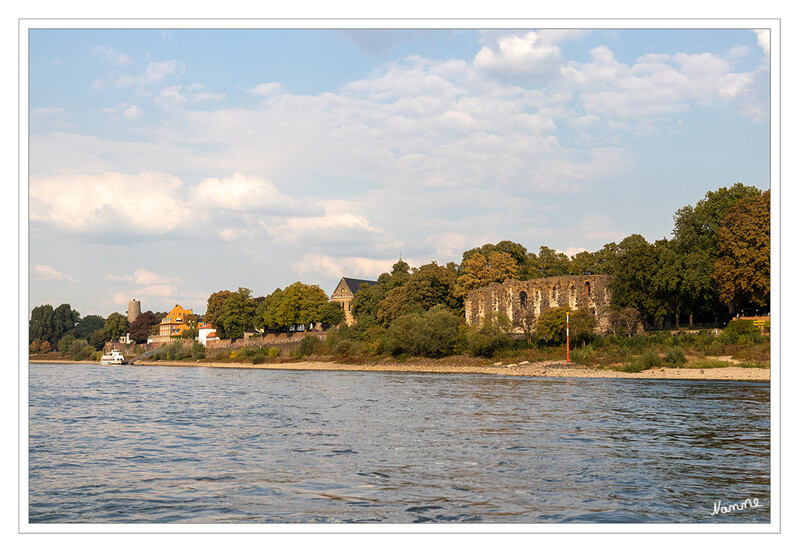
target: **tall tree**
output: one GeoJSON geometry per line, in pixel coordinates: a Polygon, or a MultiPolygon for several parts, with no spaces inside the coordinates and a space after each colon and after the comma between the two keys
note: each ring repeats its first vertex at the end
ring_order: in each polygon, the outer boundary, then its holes
{"type": "Polygon", "coordinates": [[[104,328],[105,320],[102,316],[96,315],[88,315],[79,320],[75,328],[75,336],[79,339],[88,339],[96,330],[104,328]]]}
{"type": "Polygon", "coordinates": [[[224,304],[227,299],[233,293],[228,290],[220,290],[220,291],[212,293],[207,300],[207,309],[204,318],[204,322],[218,328],[217,317],[221,312],[224,304]]]}
{"type": "Polygon", "coordinates": [[[80,319],[79,313],[68,304],[62,304],[54,310],[53,319],[54,339],[59,340],[66,334],[72,332],[74,336],[74,330],[80,319]]]}
{"type": "Polygon", "coordinates": [[[541,278],[560,276],[570,274],[571,262],[568,256],[564,253],[556,251],[542,245],[539,251],[537,262],[539,274],[541,278]]]}
{"type": "Polygon", "coordinates": [[[127,317],[117,312],[114,312],[108,316],[105,322],[103,331],[106,341],[118,340],[116,339],[127,334],[129,327],[129,323],[127,317]]]}
{"type": "Polygon", "coordinates": [[[733,308],[737,305],[750,305],[762,307],[770,304],[770,190],[762,194],[741,200],[729,211],[719,232],[719,253],[714,267],[713,278],[718,287],[720,299],[733,308]]]}
{"type": "Polygon", "coordinates": [[[512,256],[505,252],[492,252],[487,258],[481,254],[474,254],[467,258],[461,265],[454,292],[459,298],[465,298],[469,292],[494,282],[502,282],[508,279],[518,279],[518,267],[512,256]]]}
{"type": "Polygon", "coordinates": [[[250,331],[254,329],[256,308],[256,304],[252,298],[252,291],[246,288],[239,287],[237,291],[230,294],[224,302],[221,308],[221,312],[217,312],[215,318],[217,333],[222,333],[221,337],[228,339],[237,339],[243,337],[245,331],[250,331]]]}
{"type": "Polygon", "coordinates": [[[54,310],[52,306],[48,304],[35,307],[31,313],[31,318],[29,324],[29,342],[33,342],[36,338],[40,341],[47,341],[52,344],[56,343],[54,327],[54,310]]]}
{"type": "Polygon", "coordinates": [[[737,183],[728,188],[724,187],[709,192],[694,206],[687,206],[678,210],[674,217],[673,241],[675,249],[682,257],[683,269],[683,280],[680,292],[692,313],[717,313],[722,304],[719,298],[718,290],[712,278],[719,251],[719,232],[729,210],[743,199],[759,196],[760,192],[757,188],[737,183]]]}
{"type": "Polygon", "coordinates": [[[609,285],[612,292],[612,306],[617,309],[628,307],[638,310],[650,325],[660,326],[666,319],[668,311],[658,295],[657,280],[656,276],[659,269],[657,250],[654,245],[648,243],[642,236],[634,234],[621,241],[618,245],[610,244],[609,249],[615,249],[615,256],[608,262],[609,273],[614,277],[609,285]]]}

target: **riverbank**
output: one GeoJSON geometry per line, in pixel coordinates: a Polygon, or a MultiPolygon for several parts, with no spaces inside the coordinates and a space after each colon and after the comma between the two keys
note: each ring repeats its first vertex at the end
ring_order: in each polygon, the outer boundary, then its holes
{"type": "Polygon", "coordinates": [[[605,369],[596,369],[562,361],[550,361],[531,363],[483,365],[455,365],[432,362],[387,363],[367,364],[349,364],[337,362],[306,361],[254,364],[199,361],[140,361],[136,365],[202,366],[235,369],[343,371],[371,371],[425,373],[449,373],[526,376],[527,377],[653,379],[716,380],[727,381],[770,381],[770,368],[754,368],[731,365],[722,367],[700,369],[659,367],[636,373],[621,372],[605,369]]]}

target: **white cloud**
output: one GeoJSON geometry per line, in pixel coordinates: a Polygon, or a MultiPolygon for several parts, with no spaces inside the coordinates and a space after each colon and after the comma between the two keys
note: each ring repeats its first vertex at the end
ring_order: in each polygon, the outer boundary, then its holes
{"type": "Polygon", "coordinates": [[[99,90],[111,86],[122,88],[126,88],[130,87],[144,89],[158,85],[168,78],[181,75],[185,70],[185,65],[181,62],[174,60],[165,60],[163,61],[153,61],[149,62],[145,69],[143,74],[132,74],[121,72],[114,72],[109,75],[96,79],[93,86],[94,88],[99,90]]]}
{"type": "Polygon", "coordinates": [[[284,215],[302,212],[309,208],[304,206],[290,197],[283,194],[279,191],[271,180],[252,177],[236,172],[233,176],[220,179],[216,178],[208,178],[190,190],[192,205],[199,209],[224,209],[245,212],[257,212],[261,214],[277,214],[284,215]]]}
{"type": "Polygon", "coordinates": [[[758,45],[760,46],[766,56],[770,54],[770,30],[766,29],[763,30],[756,30],[754,31],[757,36],[758,45]]]}
{"type": "Polygon", "coordinates": [[[371,279],[375,279],[384,272],[390,272],[391,268],[397,261],[396,257],[389,259],[376,259],[361,257],[336,257],[325,254],[305,254],[300,261],[291,264],[291,268],[297,273],[306,276],[319,276],[338,277],[343,276],[345,272],[348,277],[371,279]]]}
{"type": "Polygon", "coordinates": [[[97,57],[104,59],[118,65],[129,65],[133,63],[133,60],[128,56],[122,53],[115,51],[114,49],[107,46],[99,46],[94,48],[94,52],[97,57]]]}
{"type": "Polygon", "coordinates": [[[463,253],[467,248],[468,239],[466,235],[456,232],[445,232],[430,235],[425,239],[425,243],[433,247],[434,254],[437,259],[447,260],[452,259],[459,262],[463,253]]]}
{"type": "Polygon", "coordinates": [[[60,281],[75,282],[74,278],[68,275],[66,275],[55,269],[46,265],[36,264],[32,266],[31,275],[35,281],[60,281]]]}
{"type": "Polygon", "coordinates": [[[136,120],[141,118],[143,114],[142,109],[135,105],[133,105],[123,110],[123,114],[127,119],[132,120],[136,120]]]}
{"type": "Polygon", "coordinates": [[[178,178],[162,173],[145,172],[135,175],[116,173],[105,173],[97,175],[68,175],[32,176],[30,180],[30,222],[52,224],[63,229],[78,232],[100,233],[104,232],[125,233],[163,234],[184,227],[193,219],[193,213],[183,205],[180,195],[182,183],[178,178]]]}
{"type": "Polygon", "coordinates": [[[271,82],[267,83],[262,83],[255,86],[247,90],[249,92],[256,95],[267,96],[272,95],[278,93],[282,90],[282,84],[277,82],[271,82]]]}
{"type": "Polygon", "coordinates": [[[474,65],[479,69],[510,76],[541,79],[547,79],[557,76],[561,66],[561,49],[549,42],[541,39],[541,33],[529,32],[524,35],[509,35],[499,38],[495,45],[484,46],[474,58],[474,65]]]}
{"type": "Polygon", "coordinates": [[[174,283],[180,282],[181,278],[179,277],[169,277],[154,273],[142,268],[135,271],[133,275],[133,280],[136,284],[147,285],[174,283]]]}

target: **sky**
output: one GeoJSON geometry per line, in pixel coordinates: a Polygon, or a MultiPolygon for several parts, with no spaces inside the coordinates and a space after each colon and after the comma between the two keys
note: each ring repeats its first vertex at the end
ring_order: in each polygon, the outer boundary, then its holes
{"type": "Polygon", "coordinates": [[[318,285],[330,295],[342,275],[375,280],[401,257],[410,264],[460,262],[464,250],[503,240],[516,241],[535,253],[543,246],[572,254],[641,233],[648,241],[671,237],[674,211],[697,202],[709,191],[739,182],[765,190],[770,187],[770,34],[756,29],[587,29],[179,29],[31,29],[28,35],[29,155],[29,306],[68,303],[83,315],[125,312],[130,299],[140,299],[142,310],[165,311],[178,303],[202,315],[211,292],[246,287],[259,297],[297,281],[318,285]]]}

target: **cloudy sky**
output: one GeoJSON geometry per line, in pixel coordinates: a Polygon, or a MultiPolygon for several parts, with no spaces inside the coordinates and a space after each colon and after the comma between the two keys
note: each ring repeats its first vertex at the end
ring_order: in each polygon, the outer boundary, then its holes
{"type": "Polygon", "coordinates": [[[753,29],[614,30],[596,29],[282,30],[153,29],[149,30],[29,30],[29,305],[69,303],[83,315],[125,312],[129,299],[141,299],[143,310],[167,310],[177,303],[202,314],[211,292],[243,286],[262,296],[299,280],[332,292],[341,275],[375,279],[401,256],[412,265],[460,260],[463,250],[508,238],[536,251],[544,245],[571,254],[639,233],[651,241],[671,235],[674,211],[701,199],[707,191],[738,182],[766,189],[770,186],[769,71],[770,33],[753,29]]]}

